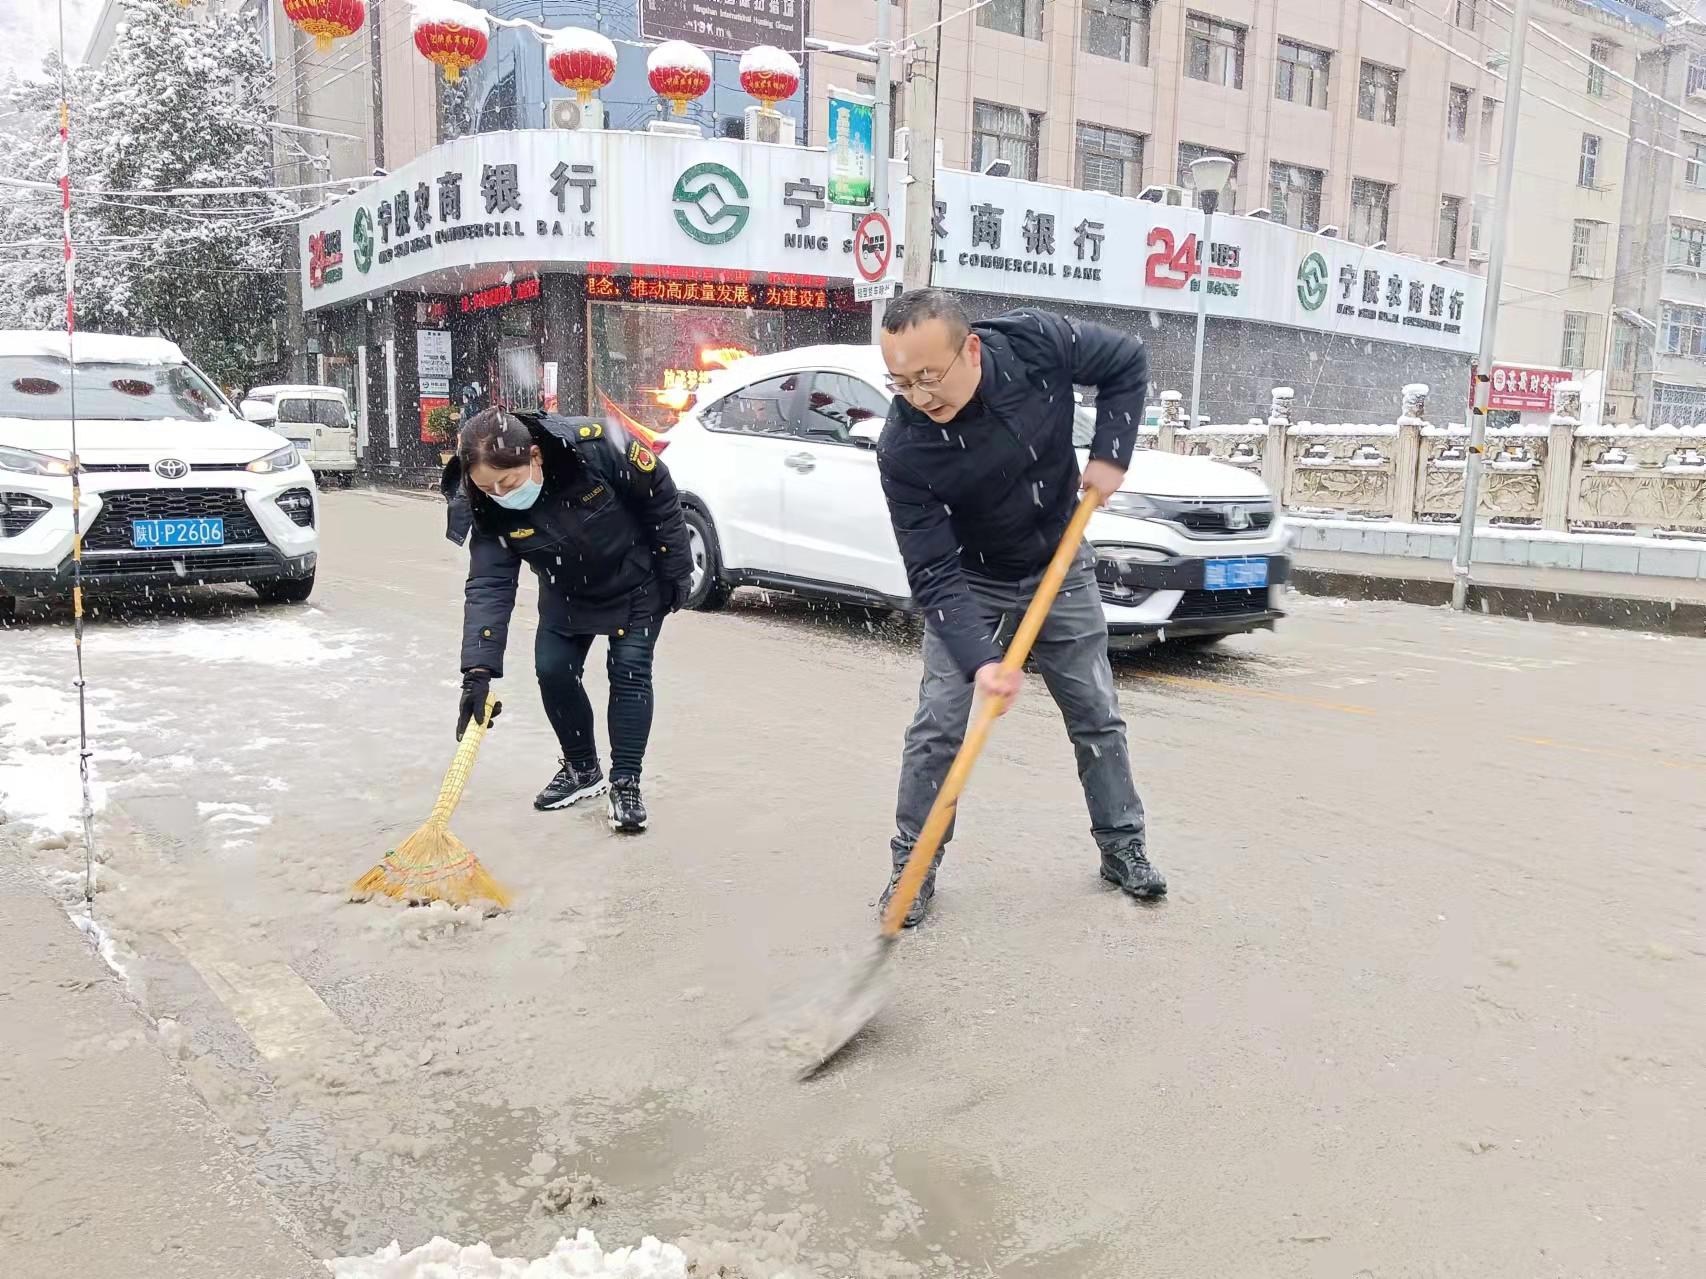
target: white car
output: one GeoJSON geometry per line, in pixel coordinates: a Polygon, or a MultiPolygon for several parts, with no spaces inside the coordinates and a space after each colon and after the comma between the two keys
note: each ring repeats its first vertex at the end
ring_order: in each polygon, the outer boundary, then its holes
{"type": "Polygon", "coordinates": [[[74,372],[63,332],[0,331],[0,612],[10,612],[19,596],[69,594],[72,578],[73,526],[71,462],[73,398],[81,469],[84,582],[92,588],[159,588],[218,582],[247,582],[267,601],[305,601],[314,587],[318,548],[318,497],[312,473],[293,443],[241,417],[213,382],[186,360],[176,344],[159,339],[81,333],[74,339],[74,372]]]}
{"type": "MultiPolygon", "coordinates": [[[[875,346],[820,346],[743,360],[702,387],[697,402],[663,438],[671,474],[682,493],[694,564],[692,607],[714,609],[739,585],[755,585],[910,611],[910,592],[877,474],[875,447],[890,405],[880,353],[875,346]]],[[[1119,492],[1088,528],[1112,646],[1131,649],[1164,638],[1208,640],[1271,626],[1282,616],[1279,594],[1290,568],[1286,529],[1277,504],[1258,475],[1208,459],[1139,449],[1119,492]]],[[[1080,407],[1076,443],[1083,461],[1094,425],[1094,412],[1080,407]]]]}
{"type": "Polygon", "coordinates": [[[298,384],[261,385],[251,389],[238,407],[244,418],[273,430],[292,441],[318,479],[334,478],[346,488],[352,481],[358,465],[356,433],[344,391],[334,386],[298,384]]]}

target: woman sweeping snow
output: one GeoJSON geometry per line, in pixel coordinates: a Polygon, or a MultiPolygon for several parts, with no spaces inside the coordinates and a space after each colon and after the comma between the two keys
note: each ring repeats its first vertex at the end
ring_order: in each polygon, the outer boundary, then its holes
{"type": "Polygon", "coordinates": [[[564,808],[609,791],[608,814],[613,829],[637,834],[649,821],[639,787],[653,713],[652,660],[663,617],[684,605],[689,593],[688,537],[677,492],[664,464],[639,440],[630,440],[593,419],[510,413],[493,407],[465,422],[441,484],[449,503],[448,536],[460,546],[472,531],[465,606],[457,737],[483,709],[492,679],[500,678],[522,562],[532,567],[540,586],[535,664],[544,706],[562,750],[561,767],[534,801],[540,810],[564,808]],[[608,638],[609,726],[613,756],[608,787],[599,760],[594,712],[581,681],[588,653],[599,634],[608,638]]]}

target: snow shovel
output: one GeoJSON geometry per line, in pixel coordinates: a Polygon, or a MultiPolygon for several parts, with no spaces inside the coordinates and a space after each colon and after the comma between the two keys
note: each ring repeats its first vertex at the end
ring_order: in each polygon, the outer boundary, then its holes
{"type": "MultiPolygon", "coordinates": [[[[846,971],[790,1003],[785,1045],[804,1059],[798,1076],[804,1080],[817,1072],[868,1023],[887,999],[883,978],[886,962],[899,938],[905,916],[913,904],[946,833],[960,797],[996,719],[1005,711],[1005,701],[990,698],[979,705],[968,731],[933,804],[883,915],[875,945],[846,971]]],[[[1000,664],[1004,672],[1021,670],[1082,542],[1088,522],[1101,501],[1096,493],[1086,492],[1080,502],[1000,664]]]]}

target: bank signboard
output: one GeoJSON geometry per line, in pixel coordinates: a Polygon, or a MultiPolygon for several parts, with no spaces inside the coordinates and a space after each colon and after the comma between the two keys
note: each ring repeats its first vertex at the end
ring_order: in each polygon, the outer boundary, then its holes
{"type": "MultiPolygon", "coordinates": [[[[403,286],[457,294],[488,285],[505,267],[586,269],[591,264],[672,264],[769,275],[803,275],[853,279],[855,216],[829,208],[825,152],[720,139],[679,138],[630,132],[533,130],[477,135],[442,145],[303,222],[304,303],[312,310],[403,286]]],[[[894,161],[892,187],[901,191],[904,165],[894,161]]]]}
{"type": "Polygon", "coordinates": [[[1198,289],[1206,281],[1209,314],[1468,353],[1478,346],[1483,288],[1481,277],[1418,259],[1294,230],[1273,222],[1237,217],[1214,218],[1211,246],[1201,245],[1202,217],[1197,211],[1104,194],[949,170],[937,175],[933,283],[950,289],[1166,312],[1196,311],[1198,289]]]}
{"type": "MultiPolygon", "coordinates": [[[[850,284],[859,277],[854,214],[831,206],[832,157],[823,150],[629,132],[534,130],[483,134],[446,143],[301,223],[305,306],[311,310],[398,288],[459,294],[491,284],[511,266],[516,275],[555,268],[618,275],[633,264],[666,265],[768,276],[813,276],[850,284]]],[[[1208,288],[1210,314],[1340,335],[1473,353],[1478,343],[1484,282],[1470,273],[1249,218],[1215,218],[1212,245],[1201,244],[1202,216],[1190,209],[959,171],[939,173],[932,231],[933,283],[959,291],[1006,294],[1051,305],[1075,303],[1162,312],[1195,312],[1198,288],[1208,288]]],[[[893,163],[888,224],[902,238],[903,165],[893,163]]],[[[911,245],[887,243],[899,269],[911,245]]]]}

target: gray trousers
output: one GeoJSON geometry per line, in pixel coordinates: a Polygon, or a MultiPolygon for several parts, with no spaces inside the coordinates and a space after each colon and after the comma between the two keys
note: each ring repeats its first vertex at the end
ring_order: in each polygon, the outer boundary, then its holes
{"type": "MultiPolygon", "coordinates": [[[[1103,849],[1133,844],[1144,849],[1145,814],[1132,778],[1123,719],[1120,714],[1109,661],[1107,625],[1094,576],[1094,556],[1087,545],[1082,549],[1039,633],[1031,656],[1060,711],[1074,748],[1095,841],[1103,849]]],[[[924,668],[917,712],[906,733],[898,791],[895,837],[890,845],[896,867],[906,861],[964,737],[975,690],[927,623],[923,645],[924,668]]],[[[966,574],[987,625],[1005,649],[1040,580],[1041,573],[1019,582],[1003,582],[966,574]]],[[[943,847],[954,833],[950,823],[943,847]]]]}

